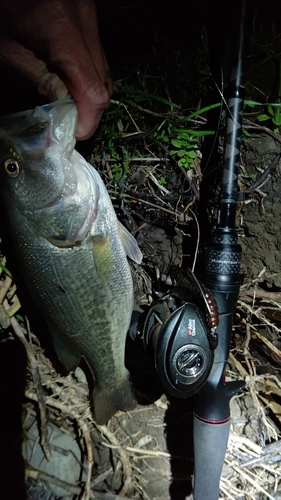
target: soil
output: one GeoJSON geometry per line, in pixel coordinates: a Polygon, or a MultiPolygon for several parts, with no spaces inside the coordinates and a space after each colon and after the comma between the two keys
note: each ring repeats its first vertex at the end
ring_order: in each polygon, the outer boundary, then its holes
{"type": "MultiPolygon", "coordinates": [[[[2,383],[1,392],[7,408],[0,428],[4,449],[10,449],[10,460],[2,451],[3,467],[8,473],[0,491],[0,498],[15,500],[24,498],[23,463],[21,458],[19,414],[23,403],[23,421],[28,500],[49,500],[87,498],[110,500],[117,498],[140,500],[191,500],[193,467],[192,422],[194,399],[179,400],[165,394],[157,376],[154,365],[144,352],[141,338],[128,338],[126,357],[138,396],[137,410],[124,414],[119,412],[105,427],[97,426],[92,417],[88,399],[88,387],[82,369],[63,378],[54,368],[52,355],[43,355],[39,340],[42,327],[40,322],[29,334],[29,351],[36,359],[47,407],[47,416],[39,414],[33,369],[28,371],[24,397],[25,352],[20,342],[9,329],[2,330],[2,380],[10,379],[10,386],[2,383]],[[42,422],[47,425],[53,465],[50,469],[42,451],[42,422]],[[87,477],[91,484],[91,493],[82,493],[87,477]],[[58,467],[62,462],[66,465],[69,474],[58,467]],[[9,395],[16,393],[16,403],[9,395]],[[10,446],[11,435],[16,437],[10,446]]],[[[221,499],[232,498],[262,500],[269,495],[276,500],[281,498],[280,473],[280,447],[275,450],[273,459],[269,446],[279,442],[281,419],[280,342],[281,302],[280,207],[281,137],[271,129],[259,129],[250,137],[243,135],[239,181],[240,190],[246,194],[237,209],[237,232],[242,249],[241,290],[235,316],[231,354],[226,374],[228,379],[246,378],[247,388],[231,402],[232,428],[221,484],[221,499]],[[244,468],[245,464],[259,457],[262,463],[254,469],[244,468]],[[272,168],[258,186],[253,185],[272,164],[272,168]]],[[[156,116],[141,111],[138,126],[143,133],[121,137],[121,143],[137,161],[131,160],[127,171],[124,156],[119,161],[123,175],[117,180],[112,166],[117,163],[105,146],[107,118],[93,140],[77,147],[99,170],[110,193],[119,218],[136,237],[144,257],[141,265],[131,263],[135,289],[136,310],[145,314],[160,292],[166,292],[171,284],[169,269],[171,265],[192,266],[196,253],[199,221],[202,230],[196,271],[201,276],[210,227],[216,223],[220,172],[217,168],[204,200],[198,196],[205,164],[204,151],[206,141],[199,144],[204,156],[194,163],[192,172],[178,167],[175,158],[170,156],[164,143],[154,138],[155,129],[169,114],[157,101],[152,111],[156,116]],[[199,206],[207,200],[203,217],[199,206]],[[158,184],[162,176],[166,184],[158,184]],[[148,162],[147,157],[159,160],[148,162]]],[[[209,12],[204,0],[188,6],[179,1],[151,2],[98,2],[102,38],[116,85],[115,101],[121,98],[120,81],[135,81],[143,76],[153,83],[161,74],[165,98],[179,104],[182,115],[203,103],[208,104],[210,85],[208,59],[202,47],[209,12]]],[[[276,95],[276,61],[272,57],[259,72],[254,68],[251,74],[251,89],[260,88],[262,93],[276,95]]],[[[271,4],[272,11],[258,3],[258,8],[256,34],[260,44],[262,29],[258,30],[261,17],[267,30],[271,17],[277,18],[278,8],[276,1],[271,4]]],[[[124,112],[119,121],[122,129],[125,123],[124,112]]],[[[219,142],[218,164],[222,161],[219,142]]]]}
{"type": "Polygon", "coordinates": [[[248,278],[255,278],[265,267],[265,272],[263,276],[265,286],[270,288],[275,287],[280,288],[281,284],[281,276],[280,272],[281,258],[279,250],[280,246],[280,167],[278,160],[278,155],[280,155],[280,145],[270,137],[262,137],[245,141],[244,140],[243,163],[246,167],[247,175],[255,174],[258,178],[261,172],[274,163],[277,157],[277,163],[276,167],[265,183],[249,197],[247,205],[242,207],[240,221],[240,227],[243,231],[240,232],[240,243],[243,249],[242,268],[242,273],[248,278]]]}

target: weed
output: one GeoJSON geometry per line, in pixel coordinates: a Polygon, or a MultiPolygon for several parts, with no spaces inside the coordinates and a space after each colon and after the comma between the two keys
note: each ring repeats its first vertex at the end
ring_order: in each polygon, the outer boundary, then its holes
{"type": "MultiPolygon", "coordinates": [[[[178,166],[188,168],[192,168],[194,160],[201,156],[199,144],[199,139],[207,135],[214,135],[214,131],[182,128],[180,126],[183,120],[178,121],[178,126],[173,125],[170,120],[166,119],[159,126],[153,136],[158,140],[167,144],[170,155],[176,157],[178,166]]],[[[201,110],[197,111],[188,116],[195,117],[199,115],[201,110]]]]}
{"type": "Polygon", "coordinates": [[[12,280],[12,276],[10,272],[2,262],[0,262],[0,269],[2,269],[12,280]]]}
{"type": "Polygon", "coordinates": [[[175,139],[171,139],[171,144],[175,149],[170,149],[170,154],[177,157],[178,162],[178,166],[187,168],[191,168],[193,163],[194,159],[199,157],[200,153],[198,147],[198,138],[196,138],[191,134],[187,131],[183,129],[175,129],[173,130],[176,134],[175,139]]]}
{"type": "MultiPolygon", "coordinates": [[[[16,314],[15,317],[16,318],[18,322],[23,324],[25,323],[25,319],[20,314],[16,314]]],[[[42,350],[42,353],[44,353],[44,350],[42,350]]]]}
{"type": "Polygon", "coordinates": [[[281,124],[281,101],[279,98],[279,102],[274,105],[272,104],[267,104],[266,109],[267,107],[267,113],[262,113],[257,116],[257,120],[260,122],[271,120],[271,121],[275,127],[274,132],[278,133],[279,132],[279,128],[281,124]]]}
{"type": "Polygon", "coordinates": [[[273,131],[279,133],[279,128],[281,124],[281,98],[279,98],[277,103],[268,103],[266,104],[250,100],[245,100],[245,106],[248,106],[252,108],[259,107],[259,106],[266,107],[267,111],[267,113],[261,113],[257,115],[257,120],[260,122],[264,122],[270,120],[275,127],[273,131]]]}
{"type": "Polygon", "coordinates": [[[166,177],[161,176],[159,180],[158,178],[158,183],[161,185],[166,185],[167,183],[166,179],[164,178],[166,177]]]}
{"type": "Polygon", "coordinates": [[[248,175],[249,178],[254,181],[256,180],[257,174],[253,173],[252,173],[248,175]]]}

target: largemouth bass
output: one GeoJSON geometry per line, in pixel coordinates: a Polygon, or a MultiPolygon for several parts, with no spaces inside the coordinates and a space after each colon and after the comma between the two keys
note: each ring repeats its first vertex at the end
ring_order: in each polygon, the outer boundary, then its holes
{"type": "Polygon", "coordinates": [[[107,191],[97,171],[74,150],[75,142],[74,136],[77,119],[77,108],[71,99],[65,98],[60,101],[25,112],[0,118],[0,201],[8,230],[25,280],[34,301],[47,321],[57,355],[67,371],[74,370],[84,356],[94,376],[93,404],[96,421],[100,424],[106,423],[118,409],[124,411],[133,409],[136,403],[124,363],[125,342],[133,306],[133,285],[127,255],[140,264],[142,256],[135,239],[118,221],[107,191]]]}

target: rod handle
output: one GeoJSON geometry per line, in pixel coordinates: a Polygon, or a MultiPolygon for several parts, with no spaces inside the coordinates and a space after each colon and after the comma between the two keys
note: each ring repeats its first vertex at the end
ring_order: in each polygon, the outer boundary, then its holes
{"type": "Polygon", "coordinates": [[[219,496],[219,487],[221,474],[230,431],[230,419],[222,423],[211,423],[200,420],[194,414],[193,421],[194,445],[194,483],[193,496],[194,500],[218,500],[219,496]]]}

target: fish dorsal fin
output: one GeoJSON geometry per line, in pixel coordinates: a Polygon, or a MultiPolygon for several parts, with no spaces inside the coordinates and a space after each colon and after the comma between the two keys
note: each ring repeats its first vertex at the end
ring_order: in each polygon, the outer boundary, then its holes
{"type": "Polygon", "coordinates": [[[142,253],[139,248],[136,240],[123,225],[118,221],[118,227],[120,238],[124,248],[126,254],[133,260],[137,263],[140,264],[142,260],[142,253]]]}

